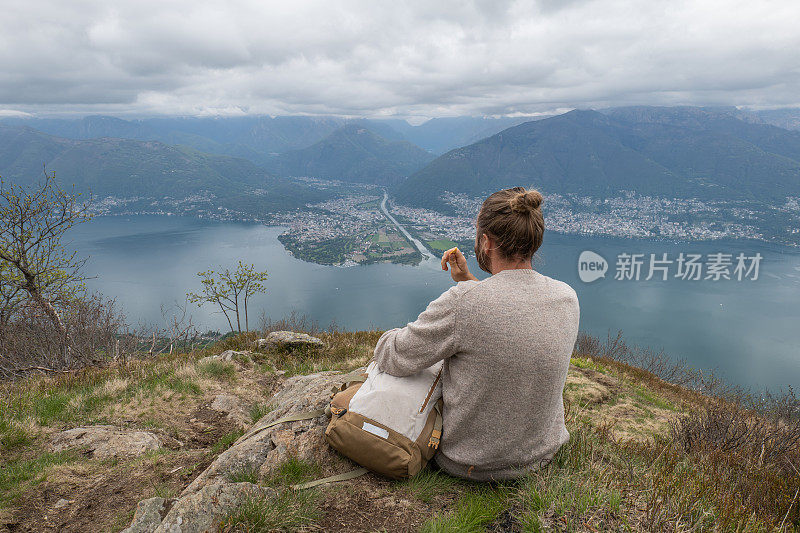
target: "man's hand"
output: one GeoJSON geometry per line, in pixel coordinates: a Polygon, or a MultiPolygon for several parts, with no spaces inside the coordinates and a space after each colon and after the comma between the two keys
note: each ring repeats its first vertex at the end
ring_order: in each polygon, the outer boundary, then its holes
{"type": "Polygon", "coordinates": [[[478,280],[469,272],[466,259],[462,252],[456,247],[455,247],[448,250],[443,254],[441,262],[442,270],[448,271],[448,264],[452,279],[457,282],[471,280],[478,280]]]}

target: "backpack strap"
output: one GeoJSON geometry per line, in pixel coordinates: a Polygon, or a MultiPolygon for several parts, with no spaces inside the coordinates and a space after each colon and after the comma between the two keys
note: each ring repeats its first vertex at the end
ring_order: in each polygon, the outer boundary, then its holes
{"type": "Polygon", "coordinates": [[[369,472],[369,470],[365,468],[361,467],[351,471],[300,484],[292,485],[291,489],[299,490],[306,489],[329,483],[349,480],[365,474],[369,472]]]}
{"type": "Polygon", "coordinates": [[[344,382],[347,383],[363,382],[367,379],[367,374],[363,372],[351,372],[351,373],[335,376],[339,378],[344,382]]]}
{"type": "MultiPolygon", "coordinates": [[[[351,471],[308,482],[301,484],[292,485],[292,489],[298,490],[310,488],[324,484],[349,480],[365,474],[370,471],[365,468],[361,467],[351,471]]],[[[248,435],[248,438],[266,429],[282,423],[312,419],[323,415],[330,416],[329,406],[325,409],[321,409],[296,413],[283,417],[271,422],[248,435]]]]}
{"type": "MultiPolygon", "coordinates": [[[[249,438],[269,428],[282,423],[312,419],[324,415],[330,417],[330,405],[325,408],[309,411],[300,412],[285,416],[269,423],[266,425],[246,435],[249,438]]],[[[338,377],[343,381],[340,389],[336,387],[332,390],[336,393],[350,386],[355,383],[366,381],[366,374],[359,372],[352,372],[338,377]]]]}
{"type": "Polygon", "coordinates": [[[316,410],[300,412],[285,416],[273,421],[246,435],[247,438],[251,437],[269,428],[282,423],[305,420],[309,420],[320,416],[327,415],[327,409],[318,409],[316,410]]]}
{"type": "Polygon", "coordinates": [[[442,433],[443,421],[442,415],[443,401],[444,400],[440,399],[436,402],[434,408],[436,412],[436,417],[434,422],[434,426],[428,445],[429,447],[433,447],[434,449],[438,449],[442,433]]]}
{"type": "Polygon", "coordinates": [[[341,380],[340,385],[332,387],[332,396],[337,394],[343,391],[353,385],[357,383],[362,383],[366,381],[367,377],[366,373],[357,372],[353,372],[339,376],[338,376],[341,380]]]}

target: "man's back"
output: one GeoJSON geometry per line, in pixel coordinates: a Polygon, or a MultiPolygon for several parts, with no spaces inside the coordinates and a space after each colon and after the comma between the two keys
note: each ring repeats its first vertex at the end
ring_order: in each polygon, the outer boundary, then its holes
{"type": "Polygon", "coordinates": [[[444,469],[463,476],[479,479],[518,477],[522,468],[539,466],[539,462],[549,460],[569,436],[564,425],[562,395],[570,358],[577,334],[579,313],[577,297],[569,286],[528,269],[503,271],[467,289],[461,297],[457,319],[463,321],[456,329],[460,339],[458,354],[445,360],[443,372],[444,412],[444,437],[437,461],[444,469]]]}
{"type": "Polygon", "coordinates": [[[542,275],[530,269],[504,270],[481,282],[469,281],[459,283],[433,302],[417,321],[402,329],[388,331],[377,344],[375,352],[379,366],[390,373],[404,375],[443,357],[444,430],[442,443],[436,461],[445,470],[455,475],[480,480],[514,478],[548,460],[569,437],[564,424],[562,395],[570,357],[578,331],[579,309],[576,294],[568,285],[542,275]]]}

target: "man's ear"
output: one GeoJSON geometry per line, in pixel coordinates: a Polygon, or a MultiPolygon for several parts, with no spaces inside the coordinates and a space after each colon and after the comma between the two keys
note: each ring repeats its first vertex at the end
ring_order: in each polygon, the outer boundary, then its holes
{"type": "Polygon", "coordinates": [[[488,253],[489,250],[494,248],[495,244],[495,242],[493,238],[487,234],[483,232],[482,237],[484,245],[484,253],[488,253]]]}

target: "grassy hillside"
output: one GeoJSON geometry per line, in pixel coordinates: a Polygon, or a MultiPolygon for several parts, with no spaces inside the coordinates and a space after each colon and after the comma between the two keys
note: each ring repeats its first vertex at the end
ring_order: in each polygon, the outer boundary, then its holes
{"type": "MultiPolygon", "coordinates": [[[[693,530],[698,531],[763,531],[782,527],[785,531],[800,530],[800,513],[796,502],[800,473],[790,467],[800,459],[800,450],[781,437],[794,426],[775,426],[773,419],[659,379],[655,375],[606,356],[619,352],[619,342],[604,346],[595,339],[583,337],[572,359],[564,398],[570,439],[551,464],[516,483],[490,485],[465,482],[427,469],[410,481],[394,482],[371,476],[302,492],[289,489],[288,485],[318,476],[320,466],[290,459],[268,477],[244,470],[233,480],[260,483],[279,489],[275,497],[251,501],[226,518],[225,530],[269,531],[305,528],[328,530],[513,531],[693,530]]],[[[328,369],[353,370],[367,362],[380,332],[318,333],[328,345],[323,351],[289,353],[281,351],[252,352],[231,362],[199,361],[204,355],[248,347],[253,335],[231,338],[204,350],[112,364],[108,367],[2,383],[0,406],[0,530],[62,531],[119,530],[129,524],[138,501],[151,496],[174,497],[270,407],[269,398],[290,375],[328,369]],[[99,459],[78,451],[53,452],[48,442],[59,430],[99,423],[160,434],[167,446],[137,457],[99,459]],[[242,411],[238,421],[212,408],[220,393],[232,397],[242,411]]]]}

